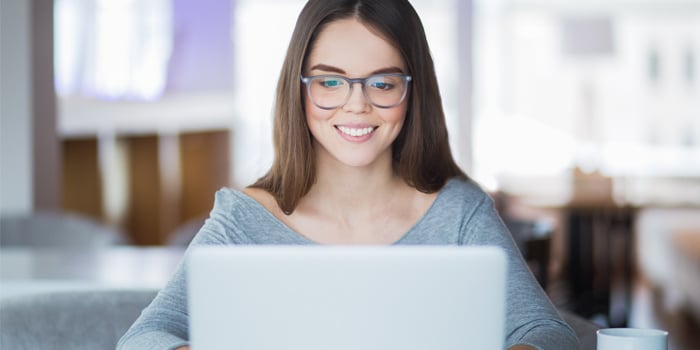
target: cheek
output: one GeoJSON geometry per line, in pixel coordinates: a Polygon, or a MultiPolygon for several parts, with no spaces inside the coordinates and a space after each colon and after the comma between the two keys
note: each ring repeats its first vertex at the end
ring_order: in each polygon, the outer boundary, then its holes
{"type": "Polygon", "coordinates": [[[406,103],[391,109],[387,110],[384,119],[387,122],[398,124],[400,123],[403,124],[407,114],[407,107],[406,103]]]}
{"type": "Polygon", "coordinates": [[[319,121],[323,121],[327,120],[331,118],[335,110],[327,110],[321,109],[316,106],[307,98],[305,100],[305,107],[307,122],[319,121]]]}
{"type": "Polygon", "coordinates": [[[317,119],[314,117],[317,111],[316,112],[316,107],[310,101],[308,98],[305,98],[305,112],[307,120],[307,122],[312,122],[310,121],[317,119]]]}
{"type": "Polygon", "coordinates": [[[307,99],[305,102],[305,106],[307,127],[308,127],[314,137],[318,137],[318,131],[319,133],[323,124],[332,117],[333,111],[325,110],[321,109],[317,107],[307,99]]]}

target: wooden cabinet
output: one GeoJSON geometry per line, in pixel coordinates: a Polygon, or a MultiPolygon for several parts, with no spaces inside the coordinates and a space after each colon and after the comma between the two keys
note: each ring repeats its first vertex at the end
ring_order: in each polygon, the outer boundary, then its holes
{"type": "Polygon", "coordinates": [[[63,162],[63,210],[79,212],[117,226],[126,233],[130,242],[137,245],[158,245],[166,243],[172,231],[190,219],[207,215],[212,208],[215,191],[230,184],[230,130],[210,130],[166,135],[151,134],[133,135],[116,135],[111,141],[94,137],[86,137],[79,139],[66,139],[62,140],[63,162]],[[110,149],[117,147],[121,153],[117,159],[110,159],[110,149]],[[102,143],[112,143],[112,147],[99,146],[102,143]],[[114,176],[115,172],[123,175],[114,176]]]}
{"type": "Polygon", "coordinates": [[[102,180],[100,174],[98,155],[98,143],[96,138],[80,138],[62,140],[62,172],[61,176],[62,196],[61,206],[64,211],[81,213],[101,221],[105,219],[102,203],[103,199],[102,190],[102,180]]]}

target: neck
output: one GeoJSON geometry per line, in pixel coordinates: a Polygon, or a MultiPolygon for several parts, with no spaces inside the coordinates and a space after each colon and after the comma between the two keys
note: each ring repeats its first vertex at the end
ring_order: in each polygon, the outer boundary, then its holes
{"type": "Polygon", "coordinates": [[[386,152],[370,165],[359,167],[348,166],[339,162],[328,154],[317,154],[317,164],[316,181],[309,192],[302,200],[300,204],[309,205],[316,211],[350,220],[354,217],[375,214],[388,206],[393,199],[397,198],[402,189],[407,187],[404,181],[393,173],[391,161],[391,152],[386,152]]]}

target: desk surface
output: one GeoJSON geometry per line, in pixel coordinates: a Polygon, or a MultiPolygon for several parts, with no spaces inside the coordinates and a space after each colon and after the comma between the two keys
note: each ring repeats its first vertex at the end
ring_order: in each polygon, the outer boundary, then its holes
{"type": "Polygon", "coordinates": [[[141,247],[117,246],[108,248],[85,251],[74,249],[48,248],[14,248],[4,247],[0,248],[0,298],[20,294],[42,291],[111,288],[137,289],[150,288],[158,289],[164,286],[182,259],[185,248],[163,247],[141,247]]]}

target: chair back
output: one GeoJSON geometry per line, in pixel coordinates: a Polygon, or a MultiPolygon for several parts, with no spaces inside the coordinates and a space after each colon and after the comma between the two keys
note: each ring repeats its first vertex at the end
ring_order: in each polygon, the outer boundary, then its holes
{"type": "Polygon", "coordinates": [[[0,219],[0,246],[25,247],[56,247],[87,248],[100,247],[118,243],[125,243],[123,236],[118,230],[83,215],[52,212],[37,212],[27,215],[3,215],[0,219]]]}
{"type": "Polygon", "coordinates": [[[29,349],[34,350],[65,349],[86,350],[115,349],[117,342],[156,295],[157,290],[96,290],[91,291],[57,292],[9,297],[0,300],[0,349],[29,349]]]}

